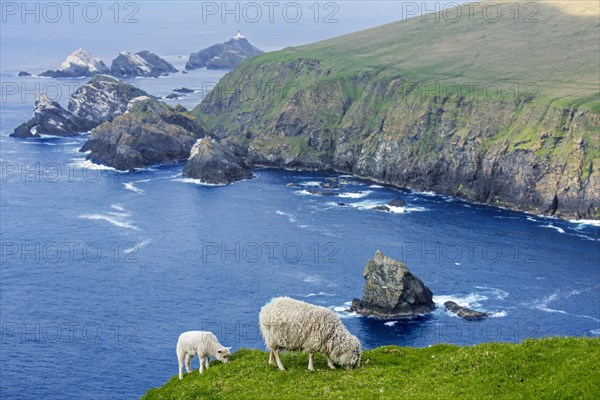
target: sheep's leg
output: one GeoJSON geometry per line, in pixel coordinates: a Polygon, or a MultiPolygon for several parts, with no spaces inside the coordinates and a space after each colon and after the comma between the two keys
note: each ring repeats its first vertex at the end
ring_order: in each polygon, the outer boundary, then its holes
{"type": "Polygon", "coordinates": [[[179,376],[179,380],[182,380],[183,378],[183,367],[184,361],[181,355],[178,354],[178,366],[179,376]]]}
{"type": "Polygon", "coordinates": [[[188,354],[186,354],[185,357],[185,365],[187,373],[190,373],[191,371],[191,359],[192,357],[188,354]]]}
{"type": "Polygon", "coordinates": [[[335,367],[332,361],[328,355],[327,358],[327,364],[330,369],[335,369],[335,367]]]}
{"type": "Polygon", "coordinates": [[[269,365],[272,365],[274,362],[274,354],[273,350],[271,350],[269,356],[269,365]]]}
{"type": "Polygon", "coordinates": [[[202,374],[204,371],[204,357],[206,357],[202,354],[199,354],[200,365],[199,370],[199,374],[202,374]]]}
{"type": "Polygon", "coordinates": [[[313,360],[313,353],[309,353],[308,356],[308,370],[310,371],[314,371],[313,360]]]}
{"type": "Polygon", "coordinates": [[[274,355],[278,368],[283,371],[285,370],[285,368],[282,363],[279,356],[278,350],[273,350],[274,355]]]}
{"type": "Polygon", "coordinates": [[[209,358],[208,355],[205,359],[205,368],[208,369],[209,367],[210,356],[209,358]]]}

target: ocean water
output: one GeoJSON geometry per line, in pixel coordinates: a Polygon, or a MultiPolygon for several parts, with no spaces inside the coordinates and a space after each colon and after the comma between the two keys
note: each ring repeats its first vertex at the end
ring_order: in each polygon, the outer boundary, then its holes
{"type": "MultiPolygon", "coordinates": [[[[25,54],[21,60],[3,57],[0,144],[1,185],[0,196],[1,249],[0,290],[1,331],[0,352],[0,399],[52,398],[123,399],[139,397],[150,388],[160,386],[178,372],[174,346],[181,331],[202,329],[214,331],[225,346],[265,349],[258,328],[259,308],[273,296],[286,295],[333,309],[367,349],[388,344],[422,347],[441,342],[467,345],[491,341],[518,342],[531,337],[600,335],[600,226],[589,223],[569,222],[475,204],[432,193],[417,193],[347,176],[336,197],[311,195],[306,189],[338,174],[261,169],[253,171],[254,178],[223,187],[204,185],[181,176],[182,164],[124,173],[92,164],[79,151],[87,137],[20,140],[7,137],[16,126],[30,117],[36,90],[57,91],[56,100],[66,105],[68,90],[84,83],[84,79],[60,80],[14,77],[20,69],[39,70],[56,66],[25,54]],[[402,261],[432,289],[438,308],[433,314],[390,323],[361,317],[347,311],[351,299],[361,296],[364,266],[377,250],[402,261]],[[488,312],[492,317],[482,321],[467,322],[445,311],[442,303],[447,300],[488,312]],[[389,213],[373,209],[399,196],[408,204],[389,213]]],[[[164,96],[183,85],[198,91],[170,103],[193,107],[225,72],[199,70],[166,78],[134,80],[139,86],[157,96],[164,96]]],[[[185,43],[179,41],[168,58],[182,67],[185,43]]],[[[65,45],[51,43],[44,51],[61,60],[65,45]]],[[[108,55],[117,44],[97,38],[97,43],[108,55]]],[[[293,34],[276,37],[280,42],[297,40],[293,34]]],[[[259,35],[266,44],[269,38],[267,29],[259,35]]],[[[68,37],[59,31],[54,37],[68,37]]]]}

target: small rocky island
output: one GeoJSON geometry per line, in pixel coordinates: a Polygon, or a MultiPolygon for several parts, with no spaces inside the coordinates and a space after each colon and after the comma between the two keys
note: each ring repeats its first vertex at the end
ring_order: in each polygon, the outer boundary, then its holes
{"type": "Polygon", "coordinates": [[[48,70],[39,76],[56,78],[69,77],[92,77],[99,74],[111,75],[121,78],[146,77],[154,77],[165,76],[179,71],[168,62],[151,51],[144,50],[136,53],[122,52],[113,60],[110,68],[99,58],[84,49],[80,48],[67,57],[57,70],[48,70]]]}
{"type": "Polygon", "coordinates": [[[239,65],[244,60],[264,53],[263,51],[255,47],[239,32],[230,40],[222,44],[216,44],[210,47],[190,55],[189,59],[185,66],[186,70],[191,70],[205,67],[208,69],[232,69],[239,65]]]}
{"type": "Polygon", "coordinates": [[[112,61],[111,68],[111,74],[116,77],[122,78],[139,77],[154,77],[165,76],[179,71],[175,67],[165,60],[152,52],[145,50],[134,54],[127,52],[122,52],[112,61]]]}
{"type": "Polygon", "coordinates": [[[415,316],[421,314],[431,313],[435,308],[432,292],[421,280],[410,272],[404,263],[383,255],[378,249],[373,259],[369,260],[365,267],[363,276],[365,280],[362,299],[352,299],[351,310],[366,316],[370,316],[380,319],[395,319],[415,316]]]}
{"type": "Polygon", "coordinates": [[[211,184],[222,185],[228,184],[237,181],[250,178],[251,174],[247,165],[239,158],[235,154],[232,150],[210,137],[205,137],[197,141],[192,148],[190,156],[183,170],[183,175],[191,178],[198,179],[202,182],[211,184]]]}
{"type": "Polygon", "coordinates": [[[40,74],[40,76],[57,78],[60,77],[91,77],[98,74],[110,74],[110,69],[102,60],[89,52],[81,48],[80,48],[74,52],[61,64],[57,70],[48,70],[40,74]]]}
{"type": "Polygon", "coordinates": [[[205,136],[205,131],[183,107],[172,107],[147,95],[143,95],[130,100],[124,113],[113,120],[105,123],[92,130],[91,137],[82,148],[82,152],[90,151],[87,158],[92,161],[113,167],[119,170],[127,170],[161,164],[167,164],[186,160],[189,156],[192,148],[198,138],[205,136]]]}
{"type": "Polygon", "coordinates": [[[466,307],[461,306],[455,302],[451,301],[445,301],[444,305],[448,311],[452,312],[458,315],[458,316],[467,320],[478,320],[483,319],[488,317],[488,314],[484,312],[478,311],[473,310],[466,307]]]}
{"type": "Polygon", "coordinates": [[[106,75],[96,75],[87,83],[79,88],[70,96],[67,109],[49,98],[43,93],[39,95],[35,103],[34,114],[30,120],[18,126],[10,136],[22,138],[36,138],[42,135],[67,136],[75,135],[86,132],[105,122],[112,120],[126,111],[129,101],[135,97],[148,95],[145,91],[106,75]]]}

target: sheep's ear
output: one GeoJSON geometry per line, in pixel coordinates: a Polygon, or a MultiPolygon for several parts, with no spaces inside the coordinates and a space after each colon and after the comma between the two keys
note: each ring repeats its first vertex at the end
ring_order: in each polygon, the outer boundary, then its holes
{"type": "Polygon", "coordinates": [[[228,347],[225,347],[225,350],[226,348],[229,352],[232,348],[232,346],[228,347]]]}

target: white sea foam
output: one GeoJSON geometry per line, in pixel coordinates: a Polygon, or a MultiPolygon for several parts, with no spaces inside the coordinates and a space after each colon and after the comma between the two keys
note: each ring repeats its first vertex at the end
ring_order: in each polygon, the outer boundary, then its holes
{"type": "Polygon", "coordinates": [[[488,314],[490,318],[500,318],[505,317],[509,314],[504,310],[500,311],[492,312],[488,313],[488,314]]]}
{"type": "Polygon", "coordinates": [[[125,182],[124,185],[125,189],[132,191],[139,194],[143,194],[144,192],[144,190],[139,188],[135,186],[133,182],[125,182]]]}
{"type": "Polygon", "coordinates": [[[375,184],[373,184],[369,186],[369,188],[373,188],[376,189],[380,188],[384,188],[383,186],[375,184]]]}
{"type": "Polygon", "coordinates": [[[360,317],[360,315],[355,312],[353,312],[349,311],[351,304],[351,302],[346,302],[345,301],[344,306],[329,306],[328,308],[332,310],[342,319],[344,319],[360,317]]]}
{"type": "Polygon", "coordinates": [[[302,278],[302,282],[317,284],[321,283],[322,281],[321,277],[320,277],[316,275],[307,275],[302,278]]]}
{"type": "Polygon", "coordinates": [[[73,166],[78,168],[96,170],[106,170],[121,173],[125,173],[128,171],[122,171],[115,168],[104,165],[98,164],[84,158],[75,158],[67,165],[73,166]]]}
{"type": "Polygon", "coordinates": [[[542,299],[534,300],[533,302],[523,304],[537,310],[538,310],[550,313],[556,313],[565,315],[569,315],[580,318],[590,319],[595,321],[600,322],[600,319],[591,316],[571,313],[563,310],[555,309],[550,307],[550,304],[558,300],[563,300],[567,298],[572,296],[579,295],[584,292],[588,292],[592,290],[597,289],[598,286],[591,288],[587,288],[583,290],[573,290],[568,293],[563,295],[559,289],[557,291],[547,296],[542,299]]]}
{"type": "Polygon", "coordinates": [[[307,298],[312,297],[332,297],[337,295],[335,294],[324,292],[320,292],[316,293],[308,293],[310,294],[303,296],[307,298]]]}
{"type": "Polygon", "coordinates": [[[547,228],[555,229],[558,232],[562,234],[566,233],[565,232],[565,230],[559,227],[552,225],[554,224],[549,224],[547,225],[542,225],[542,227],[547,228]]]}
{"type": "Polygon", "coordinates": [[[385,322],[384,325],[390,327],[392,327],[398,323],[398,321],[388,321],[390,322],[385,322]]]}
{"type": "Polygon", "coordinates": [[[296,218],[292,214],[284,212],[280,210],[276,210],[275,214],[276,213],[278,215],[288,217],[289,222],[294,223],[296,222],[296,218]]]}
{"type": "Polygon", "coordinates": [[[443,309],[445,301],[452,301],[463,307],[471,308],[475,307],[476,308],[481,307],[481,302],[489,299],[488,297],[482,294],[474,293],[468,293],[470,294],[450,295],[441,295],[433,296],[433,300],[437,306],[443,309]]]}
{"type": "Polygon", "coordinates": [[[226,186],[223,184],[215,184],[204,182],[199,179],[189,178],[174,178],[176,179],[171,179],[171,181],[178,182],[196,184],[194,185],[205,186],[226,186]]]}
{"type": "Polygon", "coordinates": [[[317,187],[320,186],[320,182],[316,181],[310,181],[302,183],[302,185],[307,186],[313,187],[317,187]]]}
{"type": "Polygon", "coordinates": [[[595,329],[591,330],[590,331],[591,334],[596,336],[600,336],[600,327],[599,329],[595,329]]]}
{"type": "Polygon", "coordinates": [[[93,220],[98,220],[105,221],[115,226],[134,230],[139,231],[140,229],[129,222],[110,215],[102,214],[82,214],[78,218],[93,220]]]}
{"type": "Polygon", "coordinates": [[[581,219],[579,220],[569,220],[569,222],[579,225],[584,226],[588,225],[591,226],[595,226],[600,227],[600,220],[591,220],[581,219]]]}
{"type": "Polygon", "coordinates": [[[110,207],[116,210],[120,211],[124,211],[124,209],[122,205],[118,204],[111,204],[110,207]]]}
{"type": "Polygon", "coordinates": [[[496,288],[484,286],[475,286],[475,288],[483,290],[487,290],[493,292],[496,297],[496,299],[500,300],[504,300],[507,296],[508,298],[509,293],[503,290],[496,288]]]}
{"type": "Polygon", "coordinates": [[[126,248],[124,251],[125,254],[129,254],[135,251],[136,252],[140,249],[144,247],[152,242],[152,239],[147,239],[143,241],[134,245],[134,246],[126,248]]]}
{"type": "Polygon", "coordinates": [[[356,199],[365,197],[371,194],[373,192],[368,190],[367,191],[355,192],[341,193],[340,192],[339,197],[344,198],[351,198],[356,199]]]}

